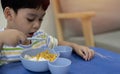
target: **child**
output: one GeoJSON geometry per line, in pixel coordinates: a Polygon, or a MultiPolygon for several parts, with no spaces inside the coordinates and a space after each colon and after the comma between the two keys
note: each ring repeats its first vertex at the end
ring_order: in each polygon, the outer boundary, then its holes
{"type": "Polygon", "coordinates": [[[40,28],[40,27],[44,16],[46,12],[45,12],[49,5],[50,0],[1,0],[1,4],[4,12],[5,17],[7,21],[7,27],[3,29],[0,30],[0,44],[1,50],[3,47],[2,54],[3,52],[6,57],[7,55],[7,60],[13,60],[17,59],[18,60],[19,58],[15,56],[19,56],[19,55],[22,50],[21,48],[23,47],[24,48],[53,48],[58,45],[60,45],[71,46],[75,52],[79,55],[84,59],[86,60],[86,61],[91,59],[94,55],[94,51],[90,49],[87,47],[79,45],[74,43],[63,41],[59,41],[55,38],[43,32],[37,30],[40,28]],[[27,43],[29,45],[23,45],[27,43]],[[12,46],[17,46],[15,47],[10,47],[12,46]],[[34,40],[29,40],[29,39],[33,39],[34,40]],[[42,37],[42,41],[41,39],[42,37]]]}

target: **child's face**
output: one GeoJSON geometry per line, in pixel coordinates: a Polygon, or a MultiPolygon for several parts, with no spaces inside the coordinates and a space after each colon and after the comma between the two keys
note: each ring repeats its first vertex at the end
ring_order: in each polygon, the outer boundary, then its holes
{"type": "Polygon", "coordinates": [[[16,15],[15,11],[12,15],[12,20],[9,20],[9,22],[7,28],[17,29],[17,30],[21,31],[27,35],[28,37],[32,37],[33,34],[40,28],[42,20],[45,14],[45,11],[40,8],[41,9],[33,9],[25,8],[23,9],[19,9],[16,15]]]}

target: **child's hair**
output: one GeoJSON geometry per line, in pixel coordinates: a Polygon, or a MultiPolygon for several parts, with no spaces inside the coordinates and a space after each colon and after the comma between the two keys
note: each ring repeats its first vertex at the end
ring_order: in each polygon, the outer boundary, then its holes
{"type": "Polygon", "coordinates": [[[5,7],[7,7],[7,6],[11,8],[17,13],[18,10],[22,8],[40,8],[41,7],[44,11],[48,8],[50,1],[51,0],[1,0],[1,4],[4,12],[5,7]]]}

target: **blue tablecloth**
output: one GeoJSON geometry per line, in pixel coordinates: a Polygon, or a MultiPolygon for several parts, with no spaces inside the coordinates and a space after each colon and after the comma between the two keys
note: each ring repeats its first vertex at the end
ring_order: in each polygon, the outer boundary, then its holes
{"type": "MultiPolygon", "coordinates": [[[[120,54],[115,53],[107,50],[105,50],[101,48],[93,48],[93,51],[94,49],[96,53],[94,58],[93,59],[89,61],[85,61],[80,57],[74,53],[73,53],[71,57],[72,63],[69,73],[70,74],[120,74],[120,54]]],[[[22,65],[21,62],[16,62],[18,63],[12,63],[5,65],[1,66],[0,69],[0,74],[50,74],[49,70],[48,72],[37,73],[26,70],[22,65]]]]}

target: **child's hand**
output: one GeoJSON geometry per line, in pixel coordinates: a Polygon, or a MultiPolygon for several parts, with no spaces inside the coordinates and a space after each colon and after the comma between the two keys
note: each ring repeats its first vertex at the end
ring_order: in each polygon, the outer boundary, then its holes
{"type": "Polygon", "coordinates": [[[3,45],[6,44],[4,45],[14,46],[18,45],[21,41],[22,44],[27,38],[25,34],[17,30],[13,29],[7,29],[7,30],[0,32],[0,40],[3,45]]]}
{"type": "Polygon", "coordinates": [[[88,60],[92,59],[94,56],[94,51],[93,50],[88,48],[89,47],[82,46],[75,44],[73,48],[74,48],[75,52],[79,55],[84,59],[87,61],[88,60]]]}

